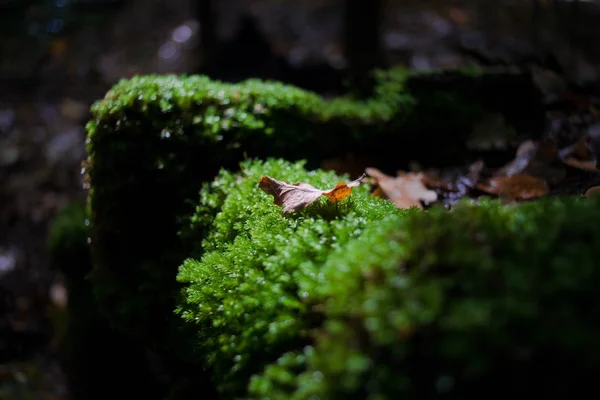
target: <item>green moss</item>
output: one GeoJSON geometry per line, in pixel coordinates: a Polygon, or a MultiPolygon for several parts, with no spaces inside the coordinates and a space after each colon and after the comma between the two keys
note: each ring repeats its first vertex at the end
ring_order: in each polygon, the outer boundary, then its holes
{"type": "Polygon", "coordinates": [[[332,206],[324,199],[293,216],[282,217],[281,208],[274,205],[272,198],[256,187],[262,175],[269,175],[288,182],[307,182],[322,188],[333,187],[341,178],[326,172],[307,172],[301,163],[292,164],[279,160],[272,160],[265,163],[243,163],[241,176],[224,171],[202,194],[202,200],[193,219],[197,223],[218,209],[203,244],[204,253],[200,260],[188,259],[180,269],[178,280],[188,284],[185,290],[185,303],[178,310],[185,320],[195,325],[198,332],[198,350],[210,368],[221,393],[227,396],[244,393],[250,375],[261,371],[266,364],[275,360],[282,352],[310,343],[310,329],[320,325],[321,315],[314,307],[313,292],[303,289],[311,282],[319,280],[321,266],[331,251],[344,245],[350,240],[357,237],[366,227],[389,215],[399,213],[391,203],[370,196],[366,187],[355,188],[350,198],[332,206]]]}
{"type": "Polygon", "coordinates": [[[598,301],[600,249],[592,244],[600,242],[600,226],[594,223],[600,216],[600,201],[565,198],[543,200],[518,206],[503,206],[491,201],[476,205],[463,202],[451,212],[437,207],[427,212],[414,210],[370,226],[360,237],[341,246],[328,258],[314,286],[302,287],[323,304],[325,322],[310,346],[290,351],[251,380],[251,392],[255,398],[286,399],[394,399],[512,397],[517,395],[568,396],[575,387],[592,386],[600,360],[597,336],[600,320],[592,308],[598,301]]]}
{"type": "Polygon", "coordinates": [[[83,277],[89,270],[90,266],[90,251],[88,243],[88,239],[90,236],[90,229],[85,206],[82,202],[74,202],[62,209],[54,218],[50,227],[48,235],[48,248],[52,267],[69,274],[75,274],[83,277]]]}
{"type": "Polygon", "coordinates": [[[211,180],[221,167],[235,169],[244,157],[281,157],[291,160],[306,159],[312,168],[327,157],[337,157],[348,152],[378,157],[380,168],[398,168],[398,159],[408,159],[416,154],[416,147],[409,144],[425,141],[436,136],[438,145],[455,140],[457,135],[466,135],[479,110],[475,105],[464,105],[459,95],[447,95],[445,101],[431,105],[428,99],[440,97],[444,94],[416,96],[403,91],[408,74],[401,70],[380,72],[376,98],[360,101],[349,99],[325,100],[315,94],[278,83],[252,80],[237,84],[226,84],[209,80],[205,77],[143,76],[121,81],[91,108],[93,116],[87,126],[89,159],[86,171],[90,186],[89,208],[93,227],[92,248],[95,266],[92,277],[100,306],[117,327],[157,347],[162,347],[171,353],[173,344],[179,343],[178,321],[170,316],[179,288],[175,278],[177,267],[194,248],[195,244],[176,234],[182,227],[181,220],[191,213],[202,183],[211,180]],[[432,113],[445,119],[443,125],[431,117],[432,113]]]}

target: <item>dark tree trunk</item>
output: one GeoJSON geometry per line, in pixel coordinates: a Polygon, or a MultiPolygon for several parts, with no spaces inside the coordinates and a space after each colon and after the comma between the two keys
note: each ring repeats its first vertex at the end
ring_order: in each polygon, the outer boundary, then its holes
{"type": "Polygon", "coordinates": [[[346,0],[344,4],[344,50],[348,65],[349,78],[352,89],[362,96],[372,95],[373,83],[370,72],[375,68],[384,67],[384,59],[380,33],[384,0],[346,0]]]}

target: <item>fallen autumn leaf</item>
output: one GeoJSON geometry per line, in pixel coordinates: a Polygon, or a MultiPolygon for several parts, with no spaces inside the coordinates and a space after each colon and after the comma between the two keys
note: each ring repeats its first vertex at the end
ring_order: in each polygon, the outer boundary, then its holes
{"type": "Polygon", "coordinates": [[[549,190],[547,183],[543,179],[528,175],[518,174],[506,177],[494,177],[490,179],[484,184],[477,185],[477,188],[487,193],[497,195],[508,201],[519,200],[524,200],[542,196],[548,194],[549,190]]]}
{"type": "Polygon", "coordinates": [[[423,183],[423,173],[405,173],[399,172],[397,177],[392,177],[385,174],[375,168],[367,168],[366,171],[368,175],[374,178],[377,182],[378,188],[374,194],[387,198],[391,201],[399,208],[403,209],[415,206],[423,209],[421,201],[432,202],[437,200],[437,193],[426,188],[423,183]]]}
{"type": "Polygon", "coordinates": [[[350,195],[353,187],[358,186],[362,180],[367,176],[363,172],[363,175],[357,179],[348,183],[339,182],[332,190],[320,190],[307,183],[298,183],[290,184],[264,175],[257,186],[266,193],[274,196],[274,204],[284,207],[282,212],[284,214],[299,210],[304,208],[316,201],[319,197],[324,196],[328,198],[330,202],[338,202],[344,199],[350,195]]]}
{"type": "Polygon", "coordinates": [[[596,154],[593,152],[591,144],[592,139],[586,135],[572,145],[560,151],[560,157],[565,164],[571,167],[591,172],[600,173],[600,172],[597,168],[596,154]]]}
{"type": "Polygon", "coordinates": [[[600,197],[600,186],[592,186],[594,187],[590,187],[585,193],[584,196],[588,198],[599,197],[600,197]]]}

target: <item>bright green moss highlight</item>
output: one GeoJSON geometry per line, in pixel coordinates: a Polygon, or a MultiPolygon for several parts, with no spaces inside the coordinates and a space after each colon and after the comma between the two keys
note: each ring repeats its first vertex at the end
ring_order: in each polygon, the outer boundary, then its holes
{"type": "Polygon", "coordinates": [[[373,98],[359,101],[348,98],[341,98],[328,101],[314,93],[278,82],[253,79],[237,84],[228,84],[211,80],[204,76],[177,77],[173,75],[160,76],[156,75],[137,76],[129,80],[122,80],[109,91],[105,98],[92,106],[92,112],[97,115],[107,114],[119,115],[132,106],[138,104],[140,112],[166,114],[181,110],[185,112],[173,126],[174,133],[166,126],[163,135],[177,134],[177,127],[189,118],[193,124],[203,129],[204,136],[211,140],[219,141],[224,139],[220,136],[237,128],[244,128],[240,133],[265,129],[267,134],[273,133],[274,129],[267,122],[277,112],[284,110],[291,116],[300,115],[307,119],[326,121],[336,119],[366,123],[388,121],[400,114],[408,114],[415,100],[403,89],[408,73],[404,68],[388,71],[378,71],[376,75],[378,84],[373,98]]]}
{"type": "Polygon", "coordinates": [[[592,386],[600,360],[600,349],[597,338],[600,321],[593,307],[598,301],[600,247],[593,245],[600,242],[600,201],[550,198],[517,206],[502,206],[492,200],[477,205],[462,201],[452,212],[437,207],[425,212],[414,210],[370,226],[357,238],[334,250],[321,269],[321,278],[316,286],[306,288],[323,306],[324,328],[316,333],[313,345],[289,352],[252,379],[250,389],[254,399],[399,399],[448,398],[479,399],[486,393],[495,398],[510,398],[517,395],[568,396],[575,387],[592,386]]]}
{"type": "Polygon", "coordinates": [[[306,182],[320,188],[334,187],[337,182],[348,178],[321,171],[306,172],[303,162],[292,164],[278,159],[265,162],[245,162],[239,175],[223,171],[215,181],[203,190],[199,207],[193,221],[201,226],[206,215],[214,215],[212,210],[219,210],[203,243],[204,255],[198,260],[189,258],[180,269],[178,280],[188,284],[185,290],[185,304],[178,309],[185,320],[196,325],[198,330],[198,345],[207,365],[211,367],[214,379],[223,395],[243,394],[249,377],[287,350],[298,348],[311,342],[310,330],[321,325],[322,314],[315,308],[315,290],[322,278],[321,268],[330,253],[360,235],[365,228],[399,212],[391,203],[370,196],[366,186],[355,188],[351,197],[338,204],[328,204],[326,198],[294,215],[282,217],[280,207],[273,205],[273,198],[256,187],[262,175],[267,175],[289,182],[306,182]]]}

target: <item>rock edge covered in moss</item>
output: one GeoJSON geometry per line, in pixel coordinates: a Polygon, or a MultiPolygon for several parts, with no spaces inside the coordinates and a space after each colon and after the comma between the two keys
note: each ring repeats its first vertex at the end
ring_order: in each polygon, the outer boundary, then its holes
{"type": "Polygon", "coordinates": [[[192,346],[210,369],[223,398],[320,399],[473,398],[504,398],[522,394],[568,394],[577,385],[592,385],[594,370],[600,365],[595,336],[600,324],[591,309],[598,299],[600,250],[590,245],[600,239],[600,227],[590,222],[600,217],[599,201],[571,198],[550,198],[514,206],[502,206],[498,201],[461,202],[451,211],[443,209],[397,211],[386,207],[363,190],[355,192],[353,201],[339,210],[321,203],[295,217],[285,217],[255,185],[262,172],[277,172],[290,180],[310,181],[324,187],[339,180],[330,174],[302,172],[301,166],[272,161],[266,164],[246,164],[241,178],[226,172],[204,191],[192,223],[204,226],[203,217],[219,210],[205,236],[200,259],[185,261],[178,278],[186,284],[185,299],[177,311],[198,332],[192,346]]]}

